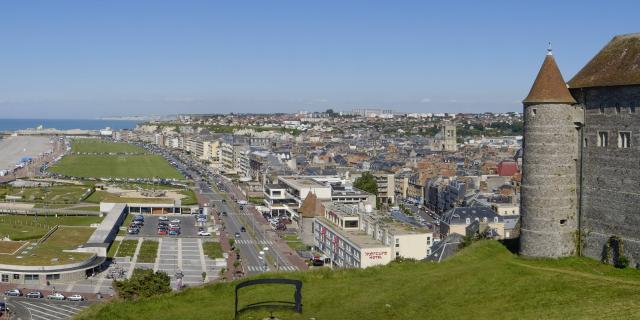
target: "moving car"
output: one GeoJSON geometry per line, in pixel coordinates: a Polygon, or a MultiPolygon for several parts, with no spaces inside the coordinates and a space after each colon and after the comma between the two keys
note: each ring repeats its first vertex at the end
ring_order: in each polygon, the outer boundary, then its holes
{"type": "Polygon", "coordinates": [[[236,238],[240,238],[241,236],[239,232],[236,232],[235,235],[236,238]]]}
{"type": "Polygon", "coordinates": [[[63,294],[56,292],[57,293],[53,293],[47,296],[47,299],[56,300],[65,300],[66,298],[63,294]]]}
{"type": "Polygon", "coordinates": [[[241,232],[246,232],[246,229],[243,225],[240,229],[241,232]]]}
{"type": "Polygon", "coordinates": [[[66,299],[69,301],[82,301],[84,300],[83,296],[82,296],[78,294],[75,294],[70,296],[66,299]]]}
{"type": "Polygon", "coordinates": [[[198,235],[201,236],[211,236],[211,233],[203,230],[202,230],[198,232],[198,235]]]}
{"type": "Polygon", "coordinates": [[[11,289],[4,292],[4,294],[8,296],[21,296],[22,294],[20,290],[18,289],[11,289]]]}
{"type": "Polygon", "coordinates": [[[39,291],[32,291],[26,294],[27,299],[28,298],[42,298],[43,296],[43,294],[39,291]]]}

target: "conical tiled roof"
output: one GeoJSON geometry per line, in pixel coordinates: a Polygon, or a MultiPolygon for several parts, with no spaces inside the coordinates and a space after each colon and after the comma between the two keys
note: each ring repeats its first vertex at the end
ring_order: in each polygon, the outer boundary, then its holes
{"type": "Polygon", "coordinates": [[[318,199],[314,192],[310,192],[307,196],[303,202],[299,211],[303,218],[309,218],[317,216],[321,216],[324,212],[323,204],[318,199]]]}
{"type": "Polygon", "coordinates": [[[549,51],[542,65],[528,96],[524,99],[523,103],[528,104],[544,103],[559,104],[573,104],[577,102],[575,100],[571,95],[563,78],[552,54],[549,51]]]}

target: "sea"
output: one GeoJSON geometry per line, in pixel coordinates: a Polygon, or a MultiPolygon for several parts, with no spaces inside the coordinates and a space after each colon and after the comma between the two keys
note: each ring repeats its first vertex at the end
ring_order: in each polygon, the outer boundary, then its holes
{"type": "Polygon", "coordinates": [[[12,131],[31,128],[35,128],[41,125],[45,128],[65,130],[73,129],[94,130],[99,130],[108,127],[114,130],[127,129],[133,129],[141,121],[127,120],[110,120],[88,119],[0,119],[0,131],[12,131]]]}

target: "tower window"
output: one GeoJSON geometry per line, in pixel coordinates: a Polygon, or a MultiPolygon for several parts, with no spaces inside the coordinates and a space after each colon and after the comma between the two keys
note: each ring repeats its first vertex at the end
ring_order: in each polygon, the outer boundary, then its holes
{"type": "Polygon", "coordinates": [[[601,147],[607,147],[608,143],[608,132],[604,131],[599,131],[598,134],[598,146],[601,147]]]}
{"type": "Polygon", "coordinates": [[[619,104],[616,104],[615,107],[616,112],[618,115],[621,111],[621,108],[619,104]]]}
{"type": "Polygon", "coordinates": [[[635,113],[636,111],[636,107],[632,105],[629,107],[629,112],[631,113],[635,113]]]}
{"type": "Polygon", "coordinates": [[[560,222],[561,225],[565,225],[567,220],[565,219],[561,219],[560,222]]]}
{"type": "Polygon", "coordinates": [[[618,148],[630,148],[631,133],[629,132],[622,132],[622,131],[618,133],[618,148]]]}
{"type": "Polygon", "coordinates": [[[534,117],[537,113],[537,109],[536,108],[532,108],[532,114],[534,117]]]}
{"type": "Polygon", "coordinates": [[[599,109],[599,113],[602,114],[604,114],[605,109],[603,105],[600,105],[599,109]]]}

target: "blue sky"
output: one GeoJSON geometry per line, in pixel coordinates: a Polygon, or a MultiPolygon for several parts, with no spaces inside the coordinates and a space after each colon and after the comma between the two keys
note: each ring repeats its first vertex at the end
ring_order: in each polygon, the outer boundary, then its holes
{"type": "Polygon", "coordinates": [[[380,106],[398,111],[450,112],[518,111],[543,59],[548,40],[553,43],[554,53],[566,80],[573,76],[590,58],[616,34],[640,32],[637,17],[640,4],[632,2],[596,1],[420,1],[57,1],[0,1],[0,117],[77,118],[120,115],[194,113],[321,111],[326,109],[349,110],[355,106],[380,106]]]}

